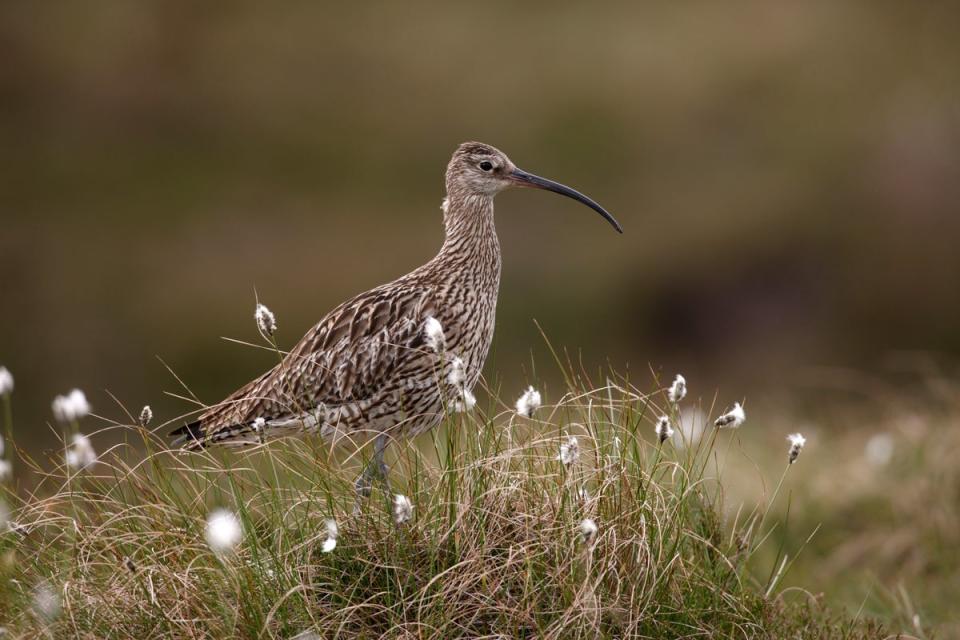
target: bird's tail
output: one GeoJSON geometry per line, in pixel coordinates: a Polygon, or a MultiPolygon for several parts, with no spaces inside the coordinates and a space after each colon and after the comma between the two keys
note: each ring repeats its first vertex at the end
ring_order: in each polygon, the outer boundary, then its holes
{"type": "Polygon", "coordinates": [[[167,434],[172,438],[171,447],[178,447],[188,451],[196,451],[211,446],[242,447],[264,444],[265,440],[277,438],[292,434],[292,429],[279,427],[269,427],[269,433],[265,432],[265,425],[258,428],[251,424],[235,424],[225,427],[218,427],[210,428],[208,423],[204,425],[202,419],[182,426],[167,434]]]}
{"type": "Polygon", "coordinates": [[[195,450],[203,448],[205,444],[206,429],[202,425],[200,420],[186,424],[170,432],[168,435],[174,439],[171,444],[172,447],[181,447],[188,450],[195,450]]]}

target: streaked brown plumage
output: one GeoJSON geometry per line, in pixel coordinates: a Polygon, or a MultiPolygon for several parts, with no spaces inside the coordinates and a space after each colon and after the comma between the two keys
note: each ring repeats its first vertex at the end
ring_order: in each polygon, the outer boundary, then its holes
{"type": "Polygon", "coordinates": [[[462,389],[448,381],[452,359],[462,357],[467,390],[478,381],[493,335],[501,266],[500,249],[494,225],[493,198],[500,191],[511,185],[548,189],[576,199],[595,209],[621,231],[615,220],[592,200],[566,187],[519,170],[502,152],[485,144],[470,142],[459,145],[447,168],[444,208],[445,242],[437,255],[424,265],[394,281],[361,294],[341,304],[315,325],[277,366],[202,413],[197,421],[174,432],[176,443],[192,449],[214,444],[231,445],[256,444],[268,438],[315,431],[325,438],[356,436],[363,440],[382,435],[377,451],[381,466],[386,437],[410,436],[436,426],[462,389]],[[443,327],[447,351],[438,354],[424,342],[424,323],[429,316],[437,319],[443,327]]]}

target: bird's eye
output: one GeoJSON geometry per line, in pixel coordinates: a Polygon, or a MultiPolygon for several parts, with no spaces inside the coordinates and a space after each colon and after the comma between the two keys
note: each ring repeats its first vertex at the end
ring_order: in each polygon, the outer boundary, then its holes
{"type": "Polygon", "coordinates": [[[484,171],[491,171],[493,167],[492,163],[488,161],[484,161],[479,164],[479,168],[484,171]]]}

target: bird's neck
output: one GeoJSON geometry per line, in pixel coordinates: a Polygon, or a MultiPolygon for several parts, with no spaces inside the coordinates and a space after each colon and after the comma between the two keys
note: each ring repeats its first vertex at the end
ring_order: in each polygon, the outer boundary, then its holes
{"type": "Polygon", "coordinates": [[[445,232],[445,241],[438,257],[446,261],[458,263],[464,262],[479,266],[487,266],[494,269],[499,273],[500,263],[500,247],[494,223],[493,197],[488,195],[462,194],[450,193],[443,204],[445,232]]]}

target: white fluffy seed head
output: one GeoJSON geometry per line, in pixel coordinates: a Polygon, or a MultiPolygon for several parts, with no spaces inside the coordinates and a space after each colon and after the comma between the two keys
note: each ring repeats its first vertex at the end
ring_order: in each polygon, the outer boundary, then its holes
{"type": "Polygon", "coordinates": [[[250,424],[256,433],[262,433],[266,425],[266,420],[262,417],[258,417],[250,424]]]}
{"type": "Polygon", "coordinates": [[[579,525],[579,530],[584,543],[589,544],[593,542],[598,532],[598,527],[594,520],[590,518],[584,518],[579,525]]]}
{"type": "Polygon", "coordinates": [[[255,319],[259,332],[266,337],[273,336],[277,329],[277,324],[275,316],[269,308],[262,304],[258,303],[255,310],[255,319]]]}
{"type": "Polygon", "coordinates": [[[738,428],[745,422],[745,411],[739,402],[736,402],[731,410],[716,419],[715,424],[717,427],[724,428],[738,428]]]}
{"type": "Polygon", "coordinates": [[[560,445],[560,451],[557,459],[561,461],[566,467],[576,463],[579,457],[579,447],[577,438],[573,436],[569,436],[565,442],[560,445]]]}
{"type": "Polygon", "coordinates": [[[71,443],[65,454],[65,461],[68,468],[75,471],[83,471],[95,465],[97,461],[97,455],[89,438],[82,434],[75,434],[72,438],[71,443]]]}
{"type": "Polygon", "coordinates": [[[870,437],[865,445],[864,454],[867,460],[871,465],[879,467],[887,465],[893,457],[894,451],[894,444],[893,437],[887,433],[879,433],[870,437]]]}
{"type": "Polygon", "coordinates": [[[525,392],[520,396],[516,402],[516,411],[518,415],[529,418],[541,405],[542,400],[540,392],[536,390],[533,386],[529,386],[525,392]]]}
{"type": "Polygon", "coordinates": [[[456,413],[465,413],[471,411],[476,404],[476,398],[470,390],[464,388],[460,394],[460,396],[454,403],[453,408],[456,413]]]}
{"type": "Polygon", "coordinates": [[[788,435],[787,439],[790,443],[790,446],[788,454],[788,460],[789,464],[793,464],[797,459],[800,453],[805,445],[806,441],[805,437],[799,433],[797,433],[788,435]]]}
{"type": "Polygon", "coordinates": [[[428,347],[436,353],[442,353],[445,349],[445,336],[443,328],[440,322],[432,316],[428,316],[425,321],[423,327],[424,340],[428,347]]]}
{"type": "Polygon", "coordinates": [[[14,379],[9,370],[5,367],[0,367],[0,396],[5,396],[13,392],[14,386],[14,379]]]}
{"type": "MultiPolygon", "coordinates": [[[[0,459],[0,483],[4,482],[12,477],[12,465],[9,461],[4,459],[0,459]]],[[[4,523],[0,522],[0,531],[4,530],[3,529],[3,524],[4,523]]]]}
{"type": "Polygon", "coordinates": [[[234,513],[226,509],[217,509],[210,513],[207,519],[205,534],[207,543],[215,553],[224,553],[232,550],[242,539],[242,526],[240,521],[234,513]]]}
{"type": "Polygon", "coordinates": [[[81,419],[90,413],[91,407],[82,391],[78,389],[74,389],[65,395],[57,396],[52,403],[52,408],[55,418],[61,422],[73,422],[81,419]]]}
{"type": "Polygon", "coordinates": [[[62,607],[60,594],[47,584],[41,584],[34,589],[33,596],[33,608],[38,617],[47,622],[51,622],[59,616],[62,607]]]}
{"type": "Polygon", "coordinates": [[[339,529],[336,520],[332,518],[327,518],[325,521],[325,525],[327,533],[327,537],[322,546],[322,552],[329,553],[333,551],[336,547],[339,534],[339,529]]]}
{"type": "Polygon", "coordinates": [[[661,444],[673,436],[674,432],[671,426],[669,417],[663,414],[658,420],[655,427],[655,432],[661,444]]]}
{"type": "Polygon", "coordinates": [[[394,497],[394,503],[393,507],[395,524],[400,525],[412,519],[413,515],[413,504],[409,498],[401,494],[396,494],[394,497]]]}
{"type": "Polygon", "coordinates": [[[450,362],[449,368],[448,379],[449,384],[460,387],[464,384],[466,377],[465,364],[462,358],[458,357],[454,357],[450,362]]]}
{"type": "Polygon", "coordinates": [[[153,413],[151,408],[149,405],[145,405],[142,410],[139,417],[139,422],[141,426],[147,426],[153,418],[153,413]]]}
{"type": "Polygon", "coordinates": [[[668,391],[668,397],[671,403],[676,404],[682,400],[687,395],[687,386],[684,376],[677,374],[668,391]]]}
{"type": "Polygon", "coordinates": [[[676,428],[679,432],[679,436],[673,441],[673,445],[681,449],[687,446],[691,446],[698,442],[702,437],[707,425],[711,422],[708,417],[699,407],[692,407],[681,414],[676,428]]]}

